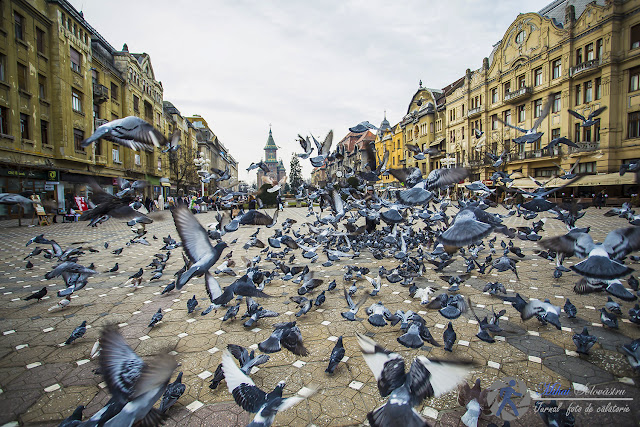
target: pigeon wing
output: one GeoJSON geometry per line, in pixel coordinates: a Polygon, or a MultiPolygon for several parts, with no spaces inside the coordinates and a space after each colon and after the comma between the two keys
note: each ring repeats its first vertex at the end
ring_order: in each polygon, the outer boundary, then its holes
{"type": "Polygon", "coordinates": [[[200,224],[193,214],[185,207],[180,207],[172,211],[173,218],[178,232],[182,241],[183,247],[192,262],[196,262],[203,257],[207,256],[213,252],[213,248],[210,243],[210,240],[206,231],[200,224]]]}
{"type": "Polygon", "coordinates": [[[431,360],[424,356],[417,356],[412,365],[409,372],[409,386],[413,396],[422,399],[433,396],[437,397],[450,391],[462,383],[471,370],[471,364],[466,362],[455,362],[432,359],[431,360]]]}
{"type": "Polygon", "coordinates": [[[444,168],[442,169],[437,169],[429,173],[426,180],[426,189],[429,190],[436,188],[440,188],[460,181],[464,179],[469,175],[469,171],[465,168],[444,168]]]}
{"type": "Polygon", "coordinates": [[[382,347],[370,338],[356,332],[356,335],[365,361],[374,375],[376,379],[381,396],[386,397],[394,390],[402,385],[406,381],[404,360],[401,355],[389,351],[382,347]]]}
{"type": "Polygon", "coordinates": [[[131,397],[133,399],[155,389],[158,389],[165,386],[169,382],[174,370],[178,365],[174,357],[169,355],[162,355],[154,360],[143,369],[139,379],[136,383],[134,392],[131,397]]]}
{"type": "Polygon", "coordinates": [[[586,121],[586,118],[582,115],[573,110],[569,109],[568,108],[568,113],[572,115],[582,121],[586,121]]]}
{"type": "Polygon", "coordinates": [[[630,227],[613,230],[609,233],[604,240],[603,244],[612,259],[620,259],[632,252],[640,248],[640,228],[636,227],[630,227]]]}
{"type": "Polygon", "coordinates": [[[206,271],[205,276],[205,286],[207,294],[210,299],[211,303],[217,298],[222,295],[223,292],[220,285],[213,275],[206,271]]]}
{"type": "Polygon", "coordinates": [[[102,349],[100,355],[100,366],[103,372],[104,379],[111,394],[118,399],[128,400],[128,399],[134,391],[134,387],[145,365],[141,358],[134,352],[116,328],[108,327],[103,330],[100,339],[100,346],[102,349]]]}
{"type": "Polygon", "coordinates": [[[539,127],[542,122],[547,116],[550,110],[554,96],[553,94],[550,94],[544,104],[540,115],[533,124],[532,130],[535,132],[535,130],[539,127]]]}

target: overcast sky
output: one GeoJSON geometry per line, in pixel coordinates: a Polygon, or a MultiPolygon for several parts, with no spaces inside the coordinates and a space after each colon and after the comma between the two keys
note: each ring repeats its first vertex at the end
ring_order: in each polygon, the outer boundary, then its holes
{"type": "MultiPolygon", "coordinates": [[[[391,125],[398,123],[404,114],[420,80],[428,88],[441,88],[463,76],[466,69],[478,69],[519,13],[538,11],[551,1],[537,0],[525,3],[512,0],[451,0],[434,2],[425,0],[382,1],[378,0],[252,1],[239,0],[178,2],[174,1],[70,0],[90,24],[117,50],[126,42],[131,53],[149,53],[156,77],[163,84],[165,100],[172,102],[184,116],[200,114],[239,163],[239,179],[252,183],[257,175],[245,171],[248,165],[261,159],[271,124],[279,155],[288,170],[292,153],[301,151],[295,136],[312,134],[323,138],[330,129],[334,129],[334,143],[345,137],[349,127],[365,120],[379,126],[385,110],[391,125]]],[[[309,160],[303,160],[303,175],[309,176],[311,169],[309,160]]]]}

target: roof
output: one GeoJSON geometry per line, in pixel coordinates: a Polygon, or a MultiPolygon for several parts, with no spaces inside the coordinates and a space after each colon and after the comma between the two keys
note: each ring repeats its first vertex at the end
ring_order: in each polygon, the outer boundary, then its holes
{"type": "Polygon", "coordinates": [[[277,147],[273,138],[272,131],[270,127],[268,139],[266,144],[264,148],[265,150],[268,149],[273,149],[277,150],[277,147]]]}
{"type": "Polygon", "coordinates": [[[347,152],[352,152],[357,144],[358,148],[362,148],[365,141],[375,142],[375,135],[369,131],[367,131],[363,133],[358,133],[350,132],[340,141],[337,143],[344,145],[347,152]]]}
{"type": "Polygon", "coordinates": [[[576,19],[578,19],[585,10],[587,5],[591,3],[595,3],[600,6],[604,6],[607,0],[555,0],[540,10],[537,14],[556,20],[561,25],[564,21],[566,7],[570,5],[574,6],[576,19]]]}

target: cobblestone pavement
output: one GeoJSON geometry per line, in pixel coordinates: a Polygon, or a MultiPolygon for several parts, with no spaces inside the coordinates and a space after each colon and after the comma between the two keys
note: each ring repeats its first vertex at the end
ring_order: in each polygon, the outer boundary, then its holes
{"type": "MultiPolygon", "coordinates": [[[[145,272],[144,288],[136,289],[122,287],[129,275],[147,265],[163,244],[150,236],[178,236],[170,215],[148,226],[150,247],[139,245],[124,247],[132,234],[127,226],[112,219],[94,229],[83,223],[56,224],[46,227],[18,227],[16,222],[7,221],[0,225],[0,424],[55,425],[81,404],[86,406],[85,415],[93,415],[109,398],[103,379],[92,372],[98,363],[88,357],[103,325],[116,323],[133,349],[145,359],[164,351],[174,352],[188,389],[169,413],[168,425],[245,425],[251,418],[235,404],[224,383],[214,391],[208,389],[210,378],[220,361],[221,351],[229,342],[254,347],[270,335],[272,323],[294,319],[295,305],[287,303],[290,295],[296,295],[296,284],[276,280],[264,290],[275,298],[261,301],[265,307],[282,313],[278,318],[261,319],[253,329],[244,329],[240,320],[221,322],[221,311],[202,317],[198,311],[188,316],[185,302],[195,293],[202,309],[209,305],[202,278],[193,279],[182,291],[159,294],[182,264],[181,250],[173,250],[162,280],[148,283],[149,273],[145,272]],[[59,300],[54,293],[62,288],[62,278],[46,281],[43,276],[54,265],[40,256],[33,258],[34,269],[26,269],[23,259],[35,245],[25,248],[25,241],[41,232],[65,248],[73,245],[94,246],[101,253],[88,253],[80,259],[83,266],[93,262],[101,273],[90,280],[86,288],[74,295],[69,307],[61,311],[47,311],[59,300]],[[85,336],[69,346],[60,345],[84,319],[90,327],[85,336]],[[21,300],[45,284],[50,292],[40,303],[21,300]],[[152,330],[146,327],[152,315],[161,306],[165,319],[152,330]],[[111,249],[126,247],[120,256],[111,255],[111,249]],[[119,262],[117,273],[103,273],[119,262]]],[[[291,409],[277,415],[275,425],[361,425],[366,419],[366,413],[383,403],[370,370],[364,362],[353,333],[367,333],[384,346],[412,359],[416,355],[473,361],[475,367],[468,381],[481,378],[484,388],[500,378],[513,376],[524,380],[530,390],[540,391],[540,383],[560,383],[561,389],[582,390],[586,385],[624,390],[624,397],[635,401],[592,401],[594,413],[575,413],[579,425],[637,425],[640,418],[638,379],[620,350],[620,345],[640,336],[638,326],[627,321],[630,302],[621,303],[624,315],[618,331],[601,326],[598,309],[605,304],[605,294],[575,295],[572,289],[579,276],[568,272],[559,280],[552,279],[553,264],[532,254],[535,243],[516,240],[527,256],[518,264],[519,280],[510,272],[473,276],[461,288],[462,295],[470,296],[479,316],[491,309],[507,309],[501,325],[505,330],[494,345],[475,338],[477,327],[470,312],[453,321],[458,339],[450,356],[440,348],[425,345],[421,350],[410,350],[397,343],[399,327],[374,328],[367,321],[347,322],[339,314],[347,308],[342,293],[344,266],[351,263],[371,268],[373,275],[382,264],[388,269],[398,264],[395,260],[376,261],[367,251],[354,260],[339,261],[327,269],[318,264],[310,265],[325,282],[320,289],[336,278],[339,289],[329,294],[323,307],[297,320],[310,355],[302,358],[285,351],[276,353],[251,376],[259,387],[270,390],[281,380],[286,380],[285,396],[312,384],[320,388],[315,395],[291,409]],[[537,320],[521,321],[515,309],[481,291],[486,282],[497,280],[526,297],[550,300],[561,307],[568,296],[578,309],[578,319],[571,320],[562,315],[563,330],[541,325],[537,320]],[[585,324],[598,339],[589,356],[577,356],[572,340],[573,332],[580,332],[585,324]],[[346,351],[345,363],[341,363],[332,377],[324,373],[334,341],[343,334],[346,351]],[[630,413],[598,413],[598,408],[608,403],[630,408],[630,413]]],[[[438,342],[447,321],[435,311],[427,311],[417,300],[409,299],[408,289],[385,281],[379,296],[369,302],[381,300],[390,309],[412,310],[421,314],[438,342]]],[[[464,411],[457,403],[455,391],[437,399],[428,399],[418,409],[435,425],[457,426],[464,411]]],[[[591,226],[593,237],[601,241],[609,230],[628,225],[624,219],[603,217],[604,210],[589,209],[578,226],[591,226]]],[[[229,249],[238,263],[242,254],[256,255],[260,249],[242,250],[242,246],[256,227],[246,225],[225,240],[238,239],[229,249]]],[[[280,218],[287,216],[297,220],[296,228],[305,222],[306,209],[288,208],[280,218]]],[[[511,425],[541,425],[540,417],[531,410],[511,425]]],[[[560,221],[548,220],[544,236],[553,236],[566,232],[560,221]]],[[[431,283],[439,287],[444,284],[431,269],[417,284],[431,283]]],[[[211,212],[196,216],[204,226],[214,220],[211,212]]],[[[501,421],[491,415],[482,415],[480,425],[501,421]]],[[[524,225],[524,220],[512,217],[505,220],[508,226],[524,225]]],[[[445,271],[462,272],[462,260],[457,261],[445,271]]],[[[220,275],[221,286],[229,285],[235,278],[220,275]]],[[[272,231],[262,227],[259,236],[264,242],[272,231]]],[[[362,280],[360,293],[369,292],[369,284],[362,280]]],[[[589,402],[579,400],[572,405],[586,407],[589,402]]],[[[564,409],[573,402],[562,401],[564,409]]],[[[359,317],[366,318],[363,307],[359,317]]]]}

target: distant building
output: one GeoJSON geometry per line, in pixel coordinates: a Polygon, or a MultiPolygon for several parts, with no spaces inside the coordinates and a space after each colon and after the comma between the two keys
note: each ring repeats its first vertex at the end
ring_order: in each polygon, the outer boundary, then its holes
{"type": "Polygon", "coordinates": [[[258,169],[257,176],[257,184],[259,188],[264,184],[263,177],[267,175],[278,181],[284,176],[286,175],[286,170],[282,161],[283,160],[277,158],[277,151],[278,147],[276,145],[273,137],[271,128],[270,128],[267,142],[264,148],[265,154],[263,161],[268,165],[270,172],[266,174],[261,169],[258,169]]]}

